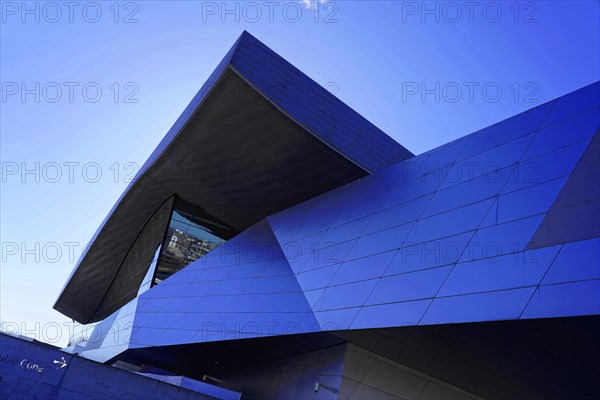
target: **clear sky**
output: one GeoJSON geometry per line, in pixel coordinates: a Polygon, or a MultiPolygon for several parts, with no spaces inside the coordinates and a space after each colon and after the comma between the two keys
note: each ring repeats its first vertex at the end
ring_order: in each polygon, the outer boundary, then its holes
{"type": "Polygon", "coordinates": [[[0,2],[1,159],[2,163],[1,212],[2,263],[0,273],[0,317],[4,330],[15,330],[58,345],[66,345],[68,319],[51,309],[84,247],[128,183],[243,30],[248,31],[322,85],[335,89],[336,95],[416,155],[600,79],[599,1],[500,1],[492,2],[332,1],[308,5],[304,2],[140,1],[0,2]]]}

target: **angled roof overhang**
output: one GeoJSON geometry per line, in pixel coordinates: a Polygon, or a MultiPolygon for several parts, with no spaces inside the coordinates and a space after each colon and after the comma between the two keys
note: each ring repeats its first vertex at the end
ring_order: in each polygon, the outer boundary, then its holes
{"type": "Polygon", "coordinates": [[[174,194],[205,209],[210,214],[241,231],[267,216],[325,192],[412,157],[411,153],[245,31],[145,163],[109,213],[92,239],[91,244],[78,262],[54,306],[56,310],[82,323],[102,320],[134,297],[141,280],[122,269],[125,256],[145,224],[164,201],[174,194]],[[122,299],[115,304],[106,304],[107,297],[122,299]]]}

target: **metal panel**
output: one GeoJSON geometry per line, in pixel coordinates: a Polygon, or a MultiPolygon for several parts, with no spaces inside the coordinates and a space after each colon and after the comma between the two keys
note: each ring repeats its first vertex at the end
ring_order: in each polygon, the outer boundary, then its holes
{"type": "Polygon", "coordinates": [[[403,248],[399,249],[384,275],[392,275],[452,264],[456,263],[461,256],[471,245],[472,232],[466,233],[426,242],[414,243],[405,243],[403,248]]]}
{"type": "Polygon", "coordinates": [[[432,301],[430,298],[426,300],[410,301],[380,305],[370,306],[363,307],[352,324],[351,329],[367,329],[375,326],[380,327],[405,326],[417,325],[423,315],[432,301]]]}
{"type": "Polygon", "coordinates": [[[540,286],[535,292],[523,314],[522,318],[543,318],[569,316],[600,314],[600,279],[586,281],[540,286]]]}
{"type": "Polygon", "coordinates": [[[502,193],[510,192],[571,174],[571,173],[587,147],[589,143],[589,139],[580,142],[534,158],[521,161],[514,172],[513,176],[509,179],[502,193]]]}
{"type": "Polygon", "coordinates": [[[600,159],[600,134],[597,132],[578,162],[535,235],[530,246],[545,246],[590,238],[600,236],[600,210],[598,202],[600,201],[600,159]]]}
{"type": "Polygon", "coordinates": [[[334,277],[329,283],[329,285],[337,285],[360,281],[380,277],[387,268],[394,255],[394,251],[358,259],[342,263],[334,277]]]}
{"type": "Polygon", "coordinates": [[[559,250],[559,246],[547,248],[484,259],[465,263],[457,264],[439,292],[438,296],[447,296],[481,292],[493,291],[531,286],[535,286],[539,283],[551,264],[559,250]]]}
{"type": "Polygon", "coordinates": [[[568,118],[583,111],[591,109],[598,106],[600,103],[600,82],[595,82],[568,95],[560,97],[557,101],[551,113],[544,123],[544,126],[548,126],[568,118]]]}
{"type": "Polygon", "coordinates": [[[600,126],[600,108],[597,107],[593,109],[574,116],[562,122],[547,127],[539,131],[524,156],[524,159],[529,159],[581,141],[592,137],[600,126]]]}
{"type": "Polygon", "coordinates": [[[378,282],[377,278],[369,280],[337,286],[330,286],[325,290],[316,310],[321,311],[346,308],[350,308],[364,305],[366,300],[369,296],[378,282]]]}
{"type": "Polygon", "coordinates": [[[477,321],[507,320],[519,318],[524,308],[535,290],[535,288],[523,288],[476,294],[437,298],[436,297],[420,322],[421,325],[455,323],[460,323],[477,321]]]}
{"type": "Polygon", "coordinates": [[[596,279],[600,279],[600,238],[597,238],[589,240],[564,244],[552,266],[542,281],[543,285],[556,283],[583,280],[596,279]]]}
{"type": "Polygon", "coordinates": [[[414,228],[406,241],[408,243],[419,243],[454,235],[474,230],[478,227],[490,208],[494,200],[490,199],[426,218],[417,221],[414,228]]]}
{"type": "Polygon", "coordinates": [[[400,248],[404,242],[405,239],[411,230],[413,223],[406,224],[369,235],[362,236],[358,239],[356,245],[347,257],[347,260],[366,256],[384,252],[395,249],[400,248]]]}
{"type": "Polygon", "coordinates": [[[363,232],[365,235],[401,225],[417,220],[421,215],[427,204],[431,201],[432,195],[428,195],[393,207],[383,209],[374,214],[363,232]]]}
{"type": "Polygon", "coordinates": [[[509,166],[519,161],[535,136],[535,132],[503,144],[454,163],[449,169],[439,189],[441,190],[448,187],[464,182],[509,166]]]}
{"type": "Polygon", "coordinates": [[[525,135],[536,131],[540,128],[555,104],[556,100],[544,104],[512,117],[470,135],[467,143],[463,150],[459,155],[458,160],[462,160],[472,156],[509,142],[525,135]]]}
{"type": "Polygon", "coordinates": [[[460,262],[471,261],[485,258],[496,257],[506,254],[520,252],[524,251],[530,242],[533,235],[544,217],[539,215],[532,217],[526,218],[506,223],[478,229],[467,247],[466,251],[462,255],[460,262]]]}
{"type": "Polygon", "coordinates": [[[369,297],[365,305],[371,305],[425,299],[434,297],[443,283],[447,278],[452,268],[450,265],[444,267],[434,268],[392,276],[388,276],[381,278],[373,292],[369,297]]]}
{"type": "Polygon", "coordinates": [[[544,183],[532,186],[527,188],[501,195],[498,199],[498,223],[509,222],[517,219],[524,218],[547,212],[568,178],[563,177],[544,183]]]}
{"type": "Polygon", "coordinates": [[[447,188],[443,190],[439,190],[434,194],[433,198],[426,208],[422,215],[423,218],[433,215],[459,208],[460,207],[479,202],[489,198],[495,197],[504,186],[513,172],[514,167],[512,166],[496,171],[484,175],[447,188]]]}

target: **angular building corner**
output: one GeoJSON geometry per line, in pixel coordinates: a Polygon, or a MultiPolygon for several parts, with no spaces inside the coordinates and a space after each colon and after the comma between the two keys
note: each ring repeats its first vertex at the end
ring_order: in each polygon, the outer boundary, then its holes
{"type": "Polygon", "coordinates": [[[87,253],[82,256],[54,306],[60,312],[90,327],[87,336],[72,342],[69,351],[108,365],[127,365],[156,375],[189,377],[240,394],[242,398],[363,399],[422,399],[592,398],[600,395],[597,358],[600,351],[600,89],[598,82],[417,156],[406,149],[245,31],[139,172],[99,228],[87,253]]]}

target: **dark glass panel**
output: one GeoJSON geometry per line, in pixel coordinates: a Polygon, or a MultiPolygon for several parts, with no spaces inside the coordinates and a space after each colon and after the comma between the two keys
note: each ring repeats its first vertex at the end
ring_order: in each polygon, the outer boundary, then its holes
{"type": "Polygon", "coordinates": [[[195,206],[177,197],[174,206],[156,270],[154,274],[153,285],[157,284],[208,253],[235,235],[237,231],[212,216],[200,207],[195,206]]]}

